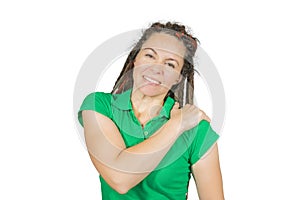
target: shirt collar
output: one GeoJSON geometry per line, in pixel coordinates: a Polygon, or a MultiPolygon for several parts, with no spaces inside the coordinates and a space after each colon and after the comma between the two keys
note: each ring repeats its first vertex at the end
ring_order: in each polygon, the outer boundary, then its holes
{"type": "MultiPolygon", "coordinates": [[[[119,94],[113,94],[112,103],[114,106],[122,110],[132,110],[131,97],[131,95],[132,89],[131,89],[119,94]]],[[[160,116],[164,116],[168,118],[169,120],[170,116],[170,112],[175,102],[175,101],[173,98],[169,97],[168,96],[164,103],[163,107],[160,112],[159,115],[160,116]]]]}
{"type": "Polygon", "coordinates": [[[130,89],[122,93],[118,94],[112,94],[112,105],[113,105],[118,108],[122,110],[130,110],[132,109],[131,100],[130,102],[131,94],[132,89],[130,89]]]}

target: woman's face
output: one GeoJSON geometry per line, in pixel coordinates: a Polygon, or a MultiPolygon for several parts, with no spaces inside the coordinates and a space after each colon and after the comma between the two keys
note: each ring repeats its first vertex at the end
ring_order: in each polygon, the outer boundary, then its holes
{"type": "Polygon", "coordinates": [[[153,97],[162,95],[165,96],[168,91],[173,85],[178,83],[181,79],[180,73],[184,63],[184,57],[186,49],[183,43],[174,37],[165,33],[153,33],[148,40],[146,40],[136,57],[134,63],[133,75],[134,83],[133,89],[136,90],[137,89],[145,95],[153,97]]]}

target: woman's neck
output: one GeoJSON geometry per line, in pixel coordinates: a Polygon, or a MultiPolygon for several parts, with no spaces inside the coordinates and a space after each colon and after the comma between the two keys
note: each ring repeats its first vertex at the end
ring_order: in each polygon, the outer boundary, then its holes
{"type": "Polygon", "coordinates": [[[141,123],[143,125],[148,121],[154,117],[158,115],[163,105],[165,96],[163,95],[153,97],[147,96],[142,93],[137,89],[138,90],[133,90],[131,96],[131,101],[134,113],[138,119],[141,123]]]}

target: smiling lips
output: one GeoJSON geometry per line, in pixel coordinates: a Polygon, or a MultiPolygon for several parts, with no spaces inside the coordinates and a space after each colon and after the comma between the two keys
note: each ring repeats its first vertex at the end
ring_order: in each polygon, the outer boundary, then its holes
{"type": "Polygon", "coordinates": [[[159,81],[144,75],[143,78],[149,82],[156,85],[160,85],[162,83],[159,81]]]}

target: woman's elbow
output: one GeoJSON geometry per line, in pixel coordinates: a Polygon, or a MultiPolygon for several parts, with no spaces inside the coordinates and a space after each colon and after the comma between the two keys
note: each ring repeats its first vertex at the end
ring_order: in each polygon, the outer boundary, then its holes
{"type": "Polygon", "coordinates": [[[120,186],[118,186],[114,188],[115,190],[116,191],[120,194],[125,194],[130,190],[128,188],[120,186]]]}
{"type": "Polygon", "coordinates": [[[118,178],[117,178],[114,180],[109,181],[112,183],[108,184],[117,192],[120,194],[125,194],[132,188],[127,184],[129,183],[126,183],[118,178]]]}

